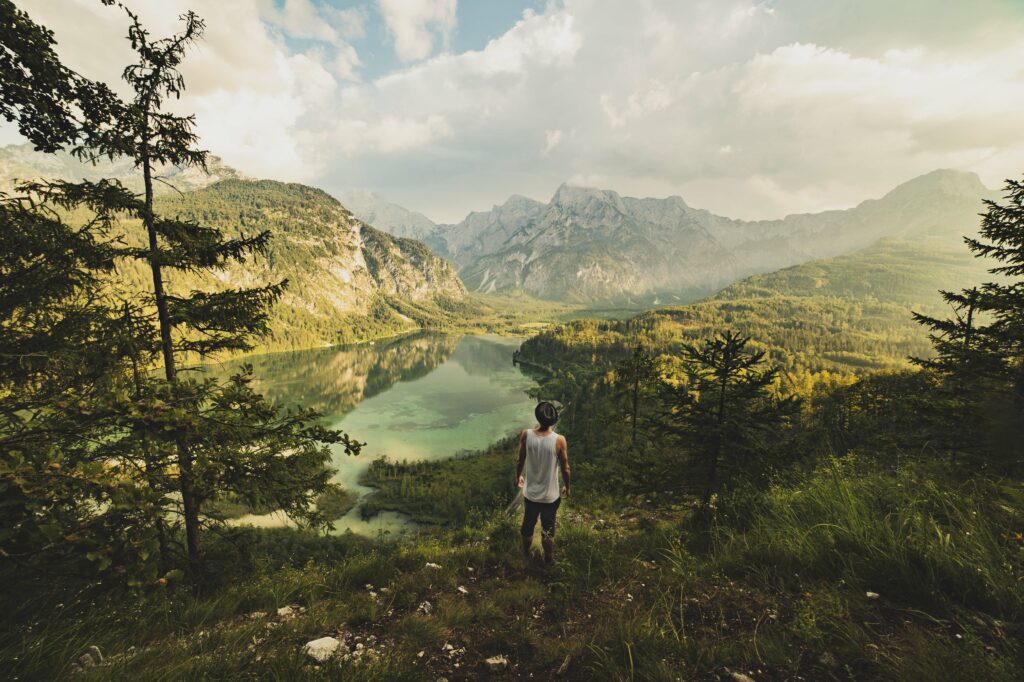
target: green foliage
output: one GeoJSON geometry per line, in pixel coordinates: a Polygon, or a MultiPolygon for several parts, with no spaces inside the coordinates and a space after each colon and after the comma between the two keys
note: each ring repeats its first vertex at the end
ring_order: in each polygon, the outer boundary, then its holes
{"type": "Polygon", "coordinates": [[[914,319],[929,329],[936,357],[915,362],[945,375],[942,410],[946,419],[957,419],[964,423],[964,437],[947,444],[953,455],[963,452],[987,463],[995,459],[1002,468],[1014,469],[1024,464],[1024,447],[1019,436],[1020,423],[1024,418],[1024,281],[1024,184],[1008,179],[1005,190],[1005,205],[988,199],[979,237],[964,240],[978,258],[989,258],[998,263],[988,271],[1001,279],[957,292],[943,291],[943,297],[952,310],[954,318],[948,319],[917,313],[914,319]]]}
{"type": "MultiPolygon", "coordinates": [[[[20,10],[9,0],[0,1],[0,116],[17,124],[19,132],[32,143],[37,150],[52,153],[83,139],[88,143],[98,130],[111,122],[112,94],[106,85],[85,78],[64,66],[57,56],[52,32],[31,20],[28,14],[20,10]]],[[[101,0],[110,5],[113,0],[101,0]]]]}
{"type": "Polygon", "coordinates": [[[4,503],[0,507],[0,552],[9,570],[55,570],[72,577],[102,575],[133,584],[157,578],[155,520],[161,512],[161,496],[105,461],[121,428],[120,414],[110,406],[119,404],[129,380],[122,311],[102,294],[101,278],[113,270],[117,247],[108,237],[110,213],[101,211],[79,228],[66,224],[59,214],[34,202],[30,195],[0,201],[0,494],[4,503]]]}
{"type": "Polygon", "coordinates": [[[477,511],[505,504],[510,500],[514,489],[514,461],[518,438],[500,441],[484,452],[465,455],[440,462],[393,462],[385,458],[375,459],[360,482],[377,490],[359,508],[364,518],[370,518],[382,511],[397,511],[406,514],[419,523],[459,526],[469,522],[477,511]]]}
{"type": "Polygon", "coordinates": [[[1024,502],[1019,487],[982,479],[959,481],[955,472],[930,471],[917,465],[899,468],[894,475],[874,472],[868,462],[847,459],[826,461],[814,471],[790,483],[773,485],[746,513],[752,523],[738,527],[723,525],[717,531],[720,562],[727,571],[756,575],[767,584],[799,589],[810,576],[823,581],[839,581],[858,592],[870,591],[918,608],[950,612],[959,607],[977,608],[1001,617],[1018,618],[1024,608],[1024,596],[1020,584],[1024,569],[1024,554],[1020,545],[1006,530],[1024,524],[1024,502]]]}
{"type": "MultiPolygon", "coordinates": [[[[696,477],[702,490],[701,503],[707,507],[718,484],[720,465],[751,469],[765,468],[760,461],[770,450],[770,443],[782,440],[787,422],[799,408],[792,398],[780,400],[770,394],[769,388],[775,382],[777,370],[763,367],[764,351],[748,351],[749,339],[727,330],[721,335],[698,344],[685,344],[680,364],[681,376],[671,377],[662,384],[663,417],[658,421],[662,429],[677,439],[682,451],[691,458],[690,462],[673,462],[681,470],[697,468],[703,471],[696,477]]],[[[662,480],[679,480],[661,467],[662,480]]],[[[650,478],[656,472],[643,472],[650,478]]]]}
{"type": "MultiPolygon", "coordinates": [[[[178,523],[183,525],[188,568],[197,576],[202,504],[227,496],[252,507],[274,506],[303,524],[324,528],[328,523],[312,504],[330,481],[328,444],[341,443],[348,454],[357,454],[360,444],[319,424],[317,414],[309,410],[280,411],[252,388],[251,367],[225,381],[179,376],[180,356],[251,349],[250,338],[267,330],[268,307],[281,295],[282,284],[214,291],[168,292],[163,281],[166,272],[208,273],[266,252],[268,231],[232,236],[193,220],[161,216],[154,211],[153,168],[160,165],[203,166],[206,153],[194,148],[193,120],[161,111],[165,98],[178,98],[185,84],[176,70],[186,48],[202,33],[202,22],[189,12],[182,34],[154,41],[130,11],[129,39],[139,59],[123,73],[135,97],[124,103],[102,88],[89,90],[106,96],[103,109],[113,117],[109,125],[85,125],[74,133],[87,144],[77,151],[91,158],[127,155],[142,170],[145,193],[140,199],[115,181],[25,183],[2,207],[3,244],[0,349],[7,368],[0,391],[0,470],[3,474],[5,532],[0,536],[0,550],[19,565],[71,574],[83,580],[99,574],[133,587],[166,583],[176,575],[178,523]],[[116,278],[116,267],[132,262],[152,276],[148,293],[116,278]],[[124,217],[142,223],[142,234],[123,231],[124,217]],[[162,360],[164,380],[147,371],[162,360]]],[[[32,45],[5,34],[7,56],[35,48],[45,68],[58,68],[42,28],[32,45]]],[[[35,92],[59,111],[73,91],[35,92]]],[[[30,111],[33,102],[7,101],[9,116],[30,111]]],[[[61,137],[51,140],[54,149],[68,142],[61,137]]]]}
{"type": "Polygon", "coordinates": [[[343,517],[356,505],[357,495],[335,484],[330,484],[316,499],[316,507],[318,512],[327,520],[332,522],[343,517]]]}

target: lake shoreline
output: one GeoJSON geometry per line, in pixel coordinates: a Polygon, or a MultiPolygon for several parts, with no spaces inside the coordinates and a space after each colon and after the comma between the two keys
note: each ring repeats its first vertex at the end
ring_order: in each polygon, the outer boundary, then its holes
{"type": "MultiPolygon", "coordinates": [[[[273,401],[284,405],[303,404],[319,411],[328,427],[338,429],[367,444],[357,457],[332,446],[333,481],[355,497],[353,508],[334,522],[334,534],[349,531],[372,537],[381,534],[400,535],[424,522],[435,525],[446,521],[445,513],[427,514],[423,508],[411,510],[396,501],[388,485],[382,491],[370,471],[383,459],[410,467],[427,467],[427,463],[470,460],[506,441],[509,434],[532,425],[534,402],[528,391],[536,384],[530,371],[513,363],[514,353],[523,338],[488,334],[462,335],[420,333],[375,343],[253,356],[255,388],[273,401]]],[[[230,523],[267,527],[287,525],[278,514],[250,514],[230,523]]],[[[513,463],[504,464],[502,476],[513,477],[513,463]]],[[[477,472],[491,491],[492,479],[477,472]]],[[[407,486],[422,483],[407,477],[407,486]]],[[[212,371],[228,371],[222,365],[212,371]]]]}

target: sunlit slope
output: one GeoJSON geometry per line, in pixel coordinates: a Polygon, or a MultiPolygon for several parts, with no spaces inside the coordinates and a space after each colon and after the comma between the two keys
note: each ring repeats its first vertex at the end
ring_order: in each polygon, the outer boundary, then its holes
{"type": "MultiPolygon", "coordinates": [[[[297,184],[236,179],[223,181],[193,192],[163,195],[156,200],[158,213],[190,218],[235,236],[269,230],[272,235],[267,257],[221,271],[211,278],[201,279],[189,273],[173,273],[168,277],[172,290],[180,293],[199,288],[223,289],[252,286],[287,279],[289,284],[280,302],[272,309],[270,347],[304,347],[364,339],[427,326],[441,326],[465,318],[473,308],[454,268],[417,241],[390,236],[353,217],[345,207],[323,191],[297,184]]],[[[149,287],[149,273],[142,268],[129,268],[120,274],[141,290],[149,287]]],[[[139,225],[128,225],[129,233],[141,236],[139,225]]]]}
{"type": "Polygon", "coordinates": [[[931,350],[925,331],[911,318],[911,311],[941,312],[943,306],[938,290],[966,287],[989,278],[982,262],[972,257],[965,246],[948,237],[931,237],[908,241],[886,240],[850,255],[824,259],[749,278],[728,287],[712,297],[687,306],[664,308],[644,313],[627,322],[573,321],[526,343],[530,355],[569,359],[578,356],[579,347],[590,347],[594,353],[615,354],[639,339],[657,350],[670,353],[681,341],[732,328],[752,337],[754,345],[766,350],[771,360],[790,373],[836,372],[853,374],[908,366],[908,356],[927,356],[931,350]]]}

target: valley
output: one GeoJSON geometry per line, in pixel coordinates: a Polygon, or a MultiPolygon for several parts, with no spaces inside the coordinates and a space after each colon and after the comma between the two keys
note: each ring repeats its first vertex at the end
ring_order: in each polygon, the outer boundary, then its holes
{"type": "MultiPolygon", "coordinates": [[[[161,209],[186,218],[208,221],[241,235],[268,228],[274,234],[270,259],[255,269],[226,271],[205,282],[216,288],[286,279],[291,283],[280,305],[273,310],[270,335],[260,342],[260,350],[298,349],[381,338],[418,329],[519,333],[560,320],[594,317],[628,318],[645,309],[676,306],[722,296],[730,285],[750,277],[821,259],[859,253],[881,242],[904,242],[904,252],[920,244],[924,250],[958,252],[962,236],[972,232],[980,202],[995,195],[974,174],[939,170],[905,182],[878,200],[866,200],[854,208],[754,222],[727,219],[687,205],[682,198],[635,199],[607,191],[562,185],[548,204],[517,195],[489,211],[472,213],[456,225],[440,225],[366,190],[342,190],[343,203],[322,191],[300,185],[250,180],[215,159],[208,174],[168,172],[168,184],[158,184],[161,209]]],[[[138,174],[126,165],[85,166],[66,154],[50,158],[21,146],[0,148],[0,186],[10,188],[15,180],[43,176],[61,179],[111,176],[135,188],[138,174]]],[[[188,291],[200,283],[185,274],[170,283],[179,291],[188,291]]],[[[121,274],[141,290],[148,286],[145,274],[128,270],[121,274]]],[[[887,279],[875,287],[885,295],[887,279]]]]}
{"type": "Polygon", "coordinates": [[[0,0],[0,582],[0,672],[9,680],[450,682],[552,680],[630,682],[995,681],[1024,679],[1024,184],[1019,130],[1021,11],[1005,2],[926,3],[652,0],[643,3],[277,0],[209,3],[122,1],[0,0]]]}

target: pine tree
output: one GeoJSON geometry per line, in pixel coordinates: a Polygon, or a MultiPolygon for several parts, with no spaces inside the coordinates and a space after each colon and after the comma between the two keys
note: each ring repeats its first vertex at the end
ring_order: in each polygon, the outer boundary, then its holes
{"type": "Polygon", "coordinates": [[[998,262],[989,272],[1003,279],[959,292],[940,292],[953,311],[952,319],[943,319],[914,313],[915,320],[929,328],[936,357],[914,360],[917,364],[936,371],[947,378],[938,411],[953,427],[947,428],[948,438],[960,448],[994,448],[1019,461],[1024,451],[1019,426],[1024,420],[1024,183],[1008,179],[1005,188],[1005,204],[986,199],[978,238],[969,237],[964,240],[977,257],[990,258],[998,262]],[[998,399],[999,393],[1006,393],[1008,400],[998,399]]]}
{"type": "Polygon", "coordinates": [[[976,256],[994,259],[1001,264],[990,269],[991,273],[1005,278],[1010,281],[985,283],[977,295],[979,309],[991,315],[994,321],[984,329],[984,335],[989,347],[1002,361],[1003,370],[1012,382],[1018,407],[1024,409],[1024,182],[1008,180],[1005,186],[1005,204],[986,199],[987,210],[983,215],[979,239],[967,238],[966,243],[976,256]]]}
{"type": "Polygon", "coordinates": [[[633,348],[629,356],[616,367],[616,373],[620,386],[625,392],[628,400],[627,413],[630,425],[630,442],[632,447],[636,447],[641,398],[645,396],[649,388],[655,385],[658,378],[658,361],[643,345],[638,343],[633,348]]]}
{"type": "Polygon", "coordinates": [[[280,296],[287,283],[283,281],[259,287],[177,295],[167,290],[167,274],[213,272],[230,263],[243,263],[253,256],[265,256],[270,236],[269,231],[233,238],[191,220],[157,215],[154,210],[154,186],[160,166],[205,168],[207,153],[197,148],[193,116],[177,116],[164,110],[167,100],[181,97],[185,83],[177,69],[188,47],[201,37],[205,25],[192,11],[182,16],[183,30],[170,38],[152,39],[137,15],[126,9],[130,22],[128,37],[138,59],[122,73],[134,96],[119,109],[116,124],[91,139],[93,157],[126,155],[134,160],[143,177],[144,195],[128,213],[141,219],[149,244],[129,254],[147,264],[151,273],[160,353],[167,389],[159,398],[168,404],[161,433],[173,433],[187,552],[192,569],[198,568],[201,505],[228,489],[250,502],[272,502],[295,516],[316,524],[323,520],[311,510],[312,501],[329,483],[327,443],[341,442],[348,454],[357,453],[360,445],[343,434],[314,425],[315,414],[307,410],[282,415],[250,389],[251,369],[244,369],[224,386],[213,380],[182,379],[179,368],[181,358],[252,349],[252,337],[266,333],[269,308],[280,296]]]}
{"type": "MultiPolygon", "coordinates": [[[[21,502],[4,507],[12,522],[7,533],[0,533],[0,551],[27,554],[60,546],[104,570],[126,575],[133,584],[156,577],[155,554],[161,571],[173,564],[174,518],[183,518],[187,566],[199,575],[199,534],[203,503],[228,494],[255,507],[271,506],[312,527],[326,527],[326,520],[312,506],[331,478],[329,444],[340,444],[347,454],[357,454],[361,444],[320,425],[312,410],[281,411],[252,389],[252,369],[246,365],[227,383],[180,373],[183,360],[251,348],[253,337],[266,331],[267,308],[279,297],[285,282],[249,289],[177,294],[167,287],[167,273],[202,274],[264,254],[270,236],[266,231],[233,239],[194,221],[156,215],[153,202],[157,170],[168,165],[205,167],[206,152],[196,149],[192,118],[171,115],[161,110],[167,98],[179,96],[185,84],[176,70],[187,46],[201,35],[203,23],[193,14],[184,15],[185,30],[169,39],[153,40],[131,12],[129,36],[139,60],[123,72],[135,96],[123,103],[102,88],[90,89],[109,98],[96,108],[110,116],[81,119],[71,115],[43,128],[32,128],[30,119],[42,108],[59,116],[77,90],[52,89],[53,102],[15,102],[0,111],[15,117],[40,149],[58,149],[76,141],[75,153],[90,160],[128,155],[143,174],[144,194],[136,197],[116,181],[34,183],[21,187],[22,195],[3,204],[1,241],[10,248],[0,260],[0,361],[13,371],[0,378],[0,441],[5,492],[21,502]],[[154,289],[147,297],[119,288],[114,268],[133,261],[147,265],[154,289]],[[125,221],[138,220],[146,232],[147,244],[134,245],[125,221]],[[91,215],[80,229],[69,227],[64,219],[84,214],[91,215]],[[146,370],[162,362],[162,379],[146,370]]],[[[31,65],[52,58],[51,71],[76,79],[53,58],[50,33],[38,26],[37,55],[2,46],[31,65]]]]}
{"type": "Polygon", "coordinates": [[[155,521],[161,513],[160,496],[132,485],[104,455],[95,456],[121,429],[106,405],[123,383],[123,355],[118,343],[119,317],[102,293],[102,277],[112,272],[117,248],[104,237],[111,215],[101,213],[75,229],[63,221],[61,212],[40,204],[41,185],[24,185],[16,196],[0,201],[0,497],[0,556],[32,571],[85,576],[114,570],[131,583],[147,570],[145,556],[155,521]]]}
{"type": "MultiPolygon", "coordinates": [[[[95,458],[96,444],[104,444],[121,429],[118,420],[102,409],[122,385],[125,354],[119,344],[120,315],[105,293],[105,282],[112,274],[121,248],[111,237],[118,207],[95,199],[120,189],[106,182],[67,193],[75,198],[69,203],[51,202],[49,183],[22,183],[10,196],[0,196],[0,496],[0,556],[35,573],[85,576],[114,571],[133,583],[148,569],[147,555],[153,521],[162,511],[158,496],[136,487],[103,457],[95,458]],[[69,210],[78,207],[80,198],[91,215],[78,225],[69,224],[69,210]]],[[[51,152],[87,142],[112,119],[118,102],[106,85],[88,80],[63,66],[55,54],[52,34],[6,0],[0,0],[0,111],[38,150],[51,152]]]]}
{"type": "Polygon", "coordinates": [[[682,375],[678,381],[665,383],[662,390],[663,410],[662,425],[679,438],[686,451],[703,470],[699,475],[702,507],[708,508],[719,483],[723,462],[736,466],[750,464],[743,460],[762,456],[768,449],[769,440],[777,437],[787,418],[794,414],[797,404],[795,399],[778,400],[769,391],[777,376],[777,369],[763,367],[764,352],[748,349],[749,339],[735,332],[728,331],[701,342],[682,344],[682,375]]]}
{"type": "MultiPolygon", "coordinates": [[[[53,33],[35,22],[9,0],[0,0],[0,116],[17,125],[20,133],[33,144],[37,151],[54,152],[87,138],[110,121],[114,111],[112,106],[116,99],[105,84],[87,79],[62,64],[54,51],[53,33]]],[[[107,5],[113,0],[101,0],[107,5]]]]}

